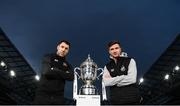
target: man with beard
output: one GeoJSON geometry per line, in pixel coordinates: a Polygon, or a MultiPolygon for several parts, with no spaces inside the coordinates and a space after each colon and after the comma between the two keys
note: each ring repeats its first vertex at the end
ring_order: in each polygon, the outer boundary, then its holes
{"type": "Polygon", "coordinates": [[[64,92],[65,82],[66,80],[71,81],[73,81],[74,77],[74,76],[71,65],[66,61],[66,57],[69,51],[70,45],[69,41],[63,40],[59,42],[57,46],[57,50],[56,53],[48,54],[44,56],[42,63],[42,72],[40,81],[38,84],[38,86],[35,99],[33,104],[64,104],[64,92]]]}

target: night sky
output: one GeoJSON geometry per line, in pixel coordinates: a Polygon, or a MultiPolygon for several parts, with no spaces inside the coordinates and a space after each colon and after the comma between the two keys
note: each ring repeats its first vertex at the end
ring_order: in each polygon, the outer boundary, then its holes
{"type": "Polygon", "coordinates": [[[104,67],[109,58],[109,55],[106,48],[108,42],[112,40],[118,40],[120,41],[124,51],[127,52],[129,57],[134,57],[137,63],[138,73],[138,77],[142,76],[166,49],[180,32],[180,0],[0,0],[0,26],[12,42],[30,64],[34,70],[38,73],[40,72],[41,60],[44,54],[54,52],[56,49],[56,45],[60,40],[65,39],[70,41],[72,45],[69,54],[67,58],[74,67],[79,65],[86,59],[88,54],[90,54],[92,59],[96,62],[99,67],[104,67]]]}

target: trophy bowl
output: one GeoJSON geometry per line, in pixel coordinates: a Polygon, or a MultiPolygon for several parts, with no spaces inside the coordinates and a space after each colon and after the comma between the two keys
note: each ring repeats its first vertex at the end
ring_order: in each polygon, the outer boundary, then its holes
{"type": "Polygon", "coordinates": [[[88,79],[89,80],[93,81],[96,80],[97,74],[97,68],[98,70],[97,64],[93,62],[89,57],[87,60],[80,65],[81,77],[81,78],[85,83],[88,79]]]}

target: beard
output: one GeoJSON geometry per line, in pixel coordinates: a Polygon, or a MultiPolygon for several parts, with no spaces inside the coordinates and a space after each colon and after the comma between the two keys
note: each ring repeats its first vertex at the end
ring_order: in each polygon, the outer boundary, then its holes
{"type": "Polygon", "coordinates": [[[65,54],[67,53],[63,52],[58,51],[57,54],[58,55],[62,57],[65,57],[67,55],[65,54]]]}

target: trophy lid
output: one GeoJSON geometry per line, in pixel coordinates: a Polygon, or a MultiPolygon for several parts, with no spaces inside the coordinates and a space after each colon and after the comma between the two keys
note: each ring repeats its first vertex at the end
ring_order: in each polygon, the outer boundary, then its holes
{"type": "Polygon", "coordinates": [[[97,64],[94,62],[93,61],[90,56],[90,54],[88,54],[88,58],[80,65],[80,67],[84,67],[85,65],[85,67],[89,65],[94,66],[96,68],[97,68],[97,64]]]}

